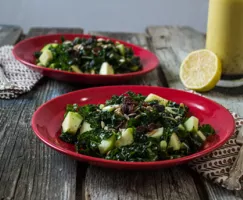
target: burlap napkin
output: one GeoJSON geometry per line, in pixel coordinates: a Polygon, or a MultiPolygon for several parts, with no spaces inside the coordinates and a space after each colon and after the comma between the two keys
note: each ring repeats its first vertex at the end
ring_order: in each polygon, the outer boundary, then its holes
{"type": "MultiPolygon", "coordinates": [[[[226,187],[224,186],[224,182],[229,176],[229,172],[240,150],[240,144],[239,146],[236,142],[236,138],[238,133],[239,128],[243,125],[243,118],[239,117],[236,113],[232,112],[231,113],[232,115],[235,120],[235,124],[236,128],[234,133],[232,136],[223,146],[207,155],[203,157],[194,160],[189,163],[189,166],[194,170],[207,179],[223,187],[226,187]]],[[[201,96],[203,96],[202,95],[192,91],[188,91],[201,96]]]]}
{"type": "Polygon", "coordinates": [[[39,81],[42,76],[41,74],[30,69],[25,66],[19,62],[15,59],[12,53],[12,50],[13,46],[6,45],[8,46],[4,46],[0,47],[0,66],[3,70],[2,71],[4,72],[5,76],[11,84],[11,87],[4,87],[3,85],[3,81],[4,80],[0,79],[0,98],[5,99],[9,99],[18,97],[18,96],[31,90],[35,84],[39,81]]]}

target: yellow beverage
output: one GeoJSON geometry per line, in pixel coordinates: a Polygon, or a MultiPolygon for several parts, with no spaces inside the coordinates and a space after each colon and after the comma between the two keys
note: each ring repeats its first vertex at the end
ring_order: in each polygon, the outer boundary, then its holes
{"type": "Polygon", "coordinates": [[[206,44],[206,48],[212,51],[221,59],[222,63],[222,71],[223,75],[243,75],[243,0],[209,0],[208,23],[207,29],[206,44]]]}

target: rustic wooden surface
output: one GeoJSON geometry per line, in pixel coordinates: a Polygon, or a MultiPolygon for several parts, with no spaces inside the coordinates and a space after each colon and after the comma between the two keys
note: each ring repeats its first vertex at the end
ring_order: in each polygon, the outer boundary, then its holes
{"type": "MultiPolygon", "coordinates": [[[[191,28],[187,27],[160,27],[151,27],[147,28],[147,32],[151,39],[152,45],[156,54],[160,60],[162,64],[163,71],[165,72],[169,87],[181,89],[185,89],[181,83],[178,75],[180,64],[187,54],[192,51],[198,49],[204,48],[205,44],[205,35],[191,28]]],[[[243,117],[243,87],[235,88],[227,88],[217,87],[210,92],[203,94],[212,99],[226,107],[231,110],[236,112],[243,117]]],[[[205,181],[206,190],[209,196],[209,199],[215,200],[217,199],[228,200],[236,200],[243,199],[243,191],[239,192],[234,192],[228,191],[216,185],[209,182],[210,181],[205,181]]]]}
{"type": "MultiPolygon", "coordinates": [[[[37,107],[46,101],[62,94],[82,88],[82,86],[43,78],[31,92],[13,100],[0,100],[0,188],[0,200],[7,200],[11,199],[22,200],[56,199],[65,200],[83,199],[87,200],[146,199],[176,200],[205,199],[216,200],[220,199],[227,200],[238,200],[243,199],[243,192],[231,192],[221,188],[205,180],[189,169],[187,165],[153,171],[121,171],[101,168],[87,165],[87,164],[75,161],[63,155],[56,152],[40,142],[33,133],[30,127],[30,121],[33,113],[37,107]]],[[[184,89],[179,80],[178,69],[181,61],[190,51],[204,47],[205,37],[204,35],[188,27],[149,27],[146,33],[124,33],[102,32],[91,31],[90,34],[103,35],[124,40],[141,46],[155,52],[162,64],[153,72],[143,77],[135,79],[125,84],[153,85],[174,87],[175,88],[184,89]]],[[[243,88],[239,88],[235,90],[218,87],[205,95],[215,100],[231,109],[240,113],[243,109],[243,88]]],[[[22,31],[20,27],[0,26],[0,46],[6,44],[15,44],[22,36],[22,31]]],[[[27,37],[45,34],[61,33],[82,33],[82,29],[52,28],[43,28],[37,27],[30,30],[27,37]]]]}
{"type": "Polygon", "coordinates": [[[85,184],[85,196],[87,200],[100,199],[108,200],[112,199],[117,200],[158,200],[175,200],[186,200],[191,199],[195,200],[200,199],[194,182],[190,174],[186,170],[181,167],[177,167],[159,170],[149,171],[121,171],[109,169],[104,169],[96,167],[88,167],[85,184]]]}
{"type": "MultiPolygon", "coordinates": [[[[43,78],[35,88],[30,92],[16,99],[10,100],[0,100],[0,139],[1,143],[0,148],[0,200],[48,200],[46,199],[54,200],[72,200],[76,199],[76,162],[68,157],[54,151],[42,143],[40,141],[34,134],[30,126],[30,122],[32,115],[36,108],[46,101],[67,92],[78,89],[79,87],[69,84],[43,78]]],[[[73,32],[82,33],[82,29],[50,29],[36,28],[29,31],[27,37],[57,32],[73,32]]],[[[13,44],[17,41],[7,38],[8,44],[13,44]]]]}
{"type": "Polygon", "coordinates": [[[16,26],[12,26],[2,25],[0,23],[0,46],[6,45],[8,44],[12,45],[10,44],[15,44],[21,37],[22,33],[22,29],[20,27],[16,26]]]}

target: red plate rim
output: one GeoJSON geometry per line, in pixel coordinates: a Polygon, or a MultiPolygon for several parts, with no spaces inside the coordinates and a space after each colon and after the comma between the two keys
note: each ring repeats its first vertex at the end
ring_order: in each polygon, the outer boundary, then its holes
{"type": "Polygon", "coordinates": [[[57,70],[49,68],[41,67],[34,64],[26,61],[19,57],[15,52],[16,49],[21,45],[24,43],[41,38],[50,37],[54,37],[69,36],[86,37],[90,37],[93,35],[87,34],[63,34],[59,33],[57,34],[52,34],[44,35],[33,37],[23,40],[16,44],[12,50],[12,52],[14,56],[16,59],[17,60],[24,64],[32,67],[38,69],[53,72],[60,73],[64,73],[77,76],[81,76],[80,75],[88,77],[92,76],[95,77],[100,77],[100,76],[109,78],[112,77],[127,77],[139,75],[147,73],[153,70],[159,65],[159,61],[157,57],[150,51],[134,44],[126,42],[122,40],[117,39],[104,36],[94,35],[98,38],[102,38],[120,42],[126,46],[127,45],[128,45],[134,48],[140,49],[144,51],[147,51],[156,63],[155,67],[148,67],[136,72],[125,73],[121,74],[108,75],[90,74],[82,73],[84,74],[79,74],[77,73],[60,70],[57,70]]]}
{"type": "MultiPolygon", "coordinates": [[[[35,125],[36,118],[38,114],[39,111],[45,106],[51,102],[54,101],[60,97],[67,96],[71,94],[78,93],[88,90],[96,90],[97,88],[101,88],[108,89],[112,87],[118,87],[116,86],[103,86],[99,87],[95,87],[86,89],[79,90],[72,92],[70,92],[54,98],[41,105],[35,112],[32,118],[31,123],[32,128],[39,139],[52,148],[67,155],[74,157],[78,157],[84,161],[93,162],[99,162],[103,163],[116,165],[125,166],[129,165],[134,167],[145,166],[162,166],[163,164],[168,165],[173,164],[179,162],[179,163],[183,163],[189,160],[203,156],[215,150],[221,146],[231,137],[234,132],[235,128],[235,124],[233,116],[232,116],[226,108],[219,104],[207,98],[197,95],[199,96],[198,97],[202,98],[206,101],[208,101],[217,105],[222,109],[228,113],[231,119],[229,122],[230,123],[231,131],[230,129],[231,134],[228,134],[223,140],[204,150],[190,155],[179,158],[168,160],[157,161],[145,162],[136,162],[122,161],[108,160],[101,158],[94,157],[85,155],[58,147],[46,141],[35,125]]],[[[196,95],[198,94],[195,94],[180,90],[176,89],[168,88],[153,86],[148,86],[128,85],[118,86],[121,87],[128,87],[145,88],[143,87],[152,88],[162,88],[165,90],[172,90],[183,93],[192,95],[196,95]]]]}

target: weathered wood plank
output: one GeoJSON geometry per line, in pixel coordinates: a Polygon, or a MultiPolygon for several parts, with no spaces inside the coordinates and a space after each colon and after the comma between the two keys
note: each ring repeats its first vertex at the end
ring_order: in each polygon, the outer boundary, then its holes
{"type": "Polygon", "coordinates": [[[22,33],[22,29],[20,27],[16,26],[2,25],[0,23],[0,46],[7,45],[12,45],[14,44],[19,40],[22,33]]]}
{"type": "MultiPolygon", "coordinates": [[[[187,27],[176,27],[165,26],[161,27],[149,27],[147,31],[151,38],[153,47],[154,47],[156,54],[159,58],[168,81],[169,87],[184,89],[184,88],[179,79],[179,70],[180,64],[187,54],[192,51],[198,49],[204,48],[205,44],[205,35],[191,28],[187,27]]],[[[242,88],[230,89],[217,87],[210,92],[203,94],[208,97],[223,105],[229,109],[233,111],[238,112],[239,114],[243,113],[243,95],[242,88]]],[[[206,189],[208,193],[210,199],[215,200],[220,199],[225,200],[232,199],[230,200],[243,199],[243,191],[234,193],[217,186],[208,181],[205,181],[206,189]]]]}
{"type": "Polygon", "coordinates": [[[225,189],[221,188],[221,187],[211,183],[210,181],[205,181],[206,188],[207,194],[208,192],[209,198],[211,200],[242,200],[243,198],[243,192],[241,191],[229,191],[225,189]]]}
{"type": "Polygon", "coordinates": [[[36,36],[45,34],[49,34],[66,33],[73,33],[80,34],[78,33],[82,34],[83,33],[83,29],[81,28],[68,28],[56,27],[57,28],[48,27],[50,28],[46,27],[32,27],[29,32],[28,37],[36,36]]]}
{"type": "MultiPolygon", "coordinates": [[[[33,112],[43,103],[57,96],[80,88],[81,87],[70,84],[47,79],[43,78],[33,90],[17,99],[9,100],[0,100],[0,139],[1,143],[0,148],[0,200],[6,200],[10,199],[15,200],[72,200],[76,199],[76,161],[51,149],[42,143],[34,134],[30,126],[30,123],[33,112]]],[[[43,30],[34,31],[30,30],[28,37],[41,34],[50,33],[49,29],[41,29],[43,30]]],[[[76,30],[69,29],[67,30],[62,30],[62,32],[79,32],[82,33],[82,29],[76,30]]],[[[52,32],[60,32],[60,30],[56,31],[52,30],[52,32]]]]}
{"type": "Polygon", "coordinates": [[[196,190],[195,185],[192,179],[188,177],[188,174],[184,173],[182,169],[178,167],[174,168],[164,169],[152,171],[121,171],[108,169],[104,169],[96,167],[90,167],[87,171],[85,186],[86,188],[85,195],[86,199],[95,200],[93,199],[111,200],[109,199],[116,200],[154,200],[161,199],[170,200],[179,199],[177,200],[199,199],[198,194],[194,191],[196,190]]]}
{"type": "Polygon", "coordinates": [[[179,76],[178,71],[181,62],[190,51],[202,48],[202,44],[205,40],[204,35],[188,27],[149,27],[147,31],[151,38],[151,43],[157,55],[161,62],[161,65],[165,74],[170,87],[182,88],[183,86],[181,84],[177,84],[179,81],[179,76]]]}
{"type": "MultiPolygon", "coordinates": [[[[106,169],[90,166],[87,170],[85,181],[85,199],[90,200],[114,200],[129,199],[133,200],[138,199],[138,200],[147,199],[145,200],[154,199],[194,199],[200,199],[193,178],[189,172],[181,167],[177,167],[173,168],[154,171],[119,171],[111,169],[106,169]]],[[[91,32],[92,34],[99,35],[103,35],[119,39],[139,45],[149,49],[146,34],[118,33],[91,32]]],[[[128,84],[130,84],[163,85],[159,78],[164,76],[160,74],[160,70],[157,70],[138,80],[134,80],[128,84]]]]}

